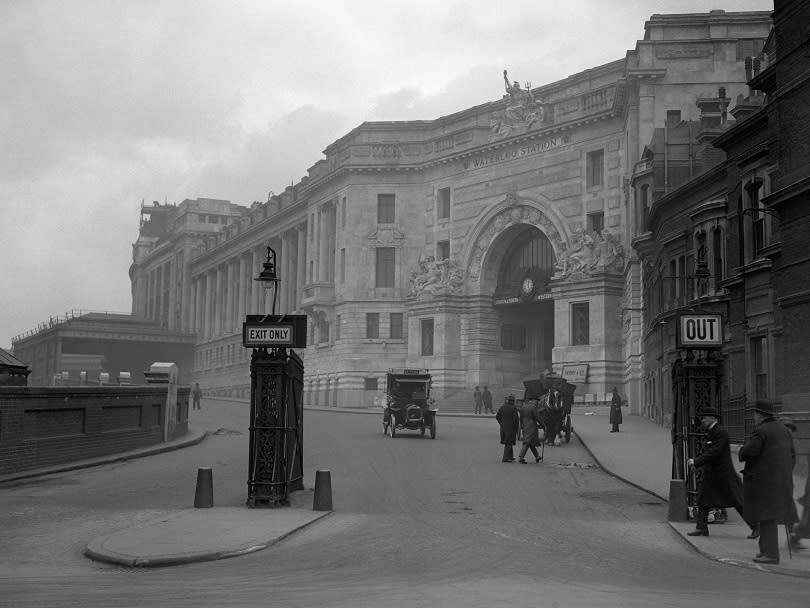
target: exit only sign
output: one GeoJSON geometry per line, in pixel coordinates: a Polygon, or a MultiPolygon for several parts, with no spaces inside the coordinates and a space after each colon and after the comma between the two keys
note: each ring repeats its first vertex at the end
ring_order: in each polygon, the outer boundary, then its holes
{"type": "Polygon", "coordinates": [[[714,348],[722,346],[723,338],[722,317],[718,314],[684,314],[679,316],[677,338],[677,347],[682,348],[695,348],[699,349],[714,348]]]}
{"type": "Polygon", "coordinates": [[[248,348],[278,348],[285,347],[306,348],[306,327],[307,319],[306,315],[249,315],[243,325],[243,345],[248,348]]]}

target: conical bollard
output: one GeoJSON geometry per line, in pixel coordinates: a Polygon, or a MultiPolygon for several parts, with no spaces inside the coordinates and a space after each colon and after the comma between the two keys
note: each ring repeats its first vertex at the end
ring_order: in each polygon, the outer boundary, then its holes
{"type": "Polygon", "coordinates": [[[330,471],[316,470],[316,477],[313,504],[313,511],[332,511],[332,505],[331,475],[330,471]]]}
{"type": "Polygon", "coordinates": [[[204,468],[198,468],[194,504],[194,508],[209,508],[213,507],[213,492],[212,469],[208,467],[204,468]]]}

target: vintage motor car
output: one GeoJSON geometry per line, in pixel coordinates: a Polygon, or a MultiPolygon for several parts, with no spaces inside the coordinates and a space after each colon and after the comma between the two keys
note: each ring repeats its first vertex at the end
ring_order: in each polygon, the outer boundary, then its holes
{"type": "Polygon", "coordinates": [[[430,395],[431,375],[427,369],[390,369],[386,376],[386,402],[384,406],[383,425],[383,432],[394,438],[399,430],[418,430],[423,437],[429,429],[431,440],[436,438],[436,416],[439,410],[435,406],[435,402],[430,395]]]}

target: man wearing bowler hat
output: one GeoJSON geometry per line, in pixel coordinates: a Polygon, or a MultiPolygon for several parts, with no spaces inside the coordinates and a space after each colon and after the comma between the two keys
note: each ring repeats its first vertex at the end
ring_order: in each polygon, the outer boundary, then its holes
{"type": "Polygon", "coordinates": [[[687,534],[691,536],[708,536],[708,513],[711,508],[734,507],[745,521],[747,521],[743,513],[743,491],[742,484],[734,468],[730,453],[730,442],[728,433],[719,423],[720,414],[715,408],[703,408],[699,414],[702,428],[707,432],[703,451],[696,458],[687,460],[690,466],[700,469],[701,473],[697,496],[696,530],[687,534]]]}
{"type": "Polygon", "coordinates": [[[758,400],[753,409],[756,426],[747,442],[740,448],[739,459],[746,464],[743,473],[744,504],[746,516],[750,522],[759,522],[760,533],[759,542],[759,552],[752,560],[758,563],[779,564],[778,524],[792,525],[798,519],[793,500],[793,483],[792,472],[795,462],[795,452],[790,431],[775,418],[775,412],[771,403],[763,400],[758,400]]]}

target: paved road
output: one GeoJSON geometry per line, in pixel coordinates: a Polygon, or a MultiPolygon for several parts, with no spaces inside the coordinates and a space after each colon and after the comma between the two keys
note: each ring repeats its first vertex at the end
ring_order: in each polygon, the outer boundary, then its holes
{"type": "Polygon", "coordinates": [[[6,548],[0,559],[0,605],[21,606],[491,606],[506,605],[571,606],[805,606],[810,588],[808,581],[744,570],[709,561],[695,553],[665,524],[666,506],[658,500],[595,469],[581,444],[547,449],[545,465],[500,464],[496,428],[492,419],[442,418],[435,442],[404,432],[394,440],[383,435],[379,416],[307,411],[305,418],[306,485],[312,485],[316,468],[331,470],[335,514],[268,550],[233,559],[154,570],[130,570],[92,562],[80,555],[88,539],[192,505],[197,466],[214,467],[215,504],[239,506],[244,502],[247,448],[247,405],[208,402],[203,412],[193,412],[193,423],[221,433],[182,451],[0,487],[0,546],[6,548]]]}

